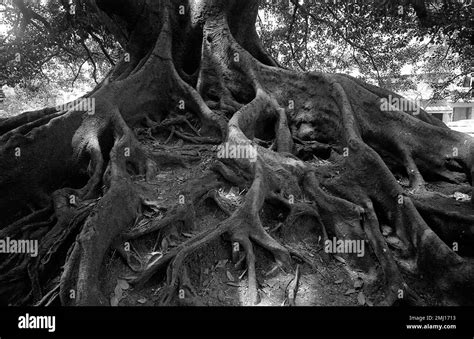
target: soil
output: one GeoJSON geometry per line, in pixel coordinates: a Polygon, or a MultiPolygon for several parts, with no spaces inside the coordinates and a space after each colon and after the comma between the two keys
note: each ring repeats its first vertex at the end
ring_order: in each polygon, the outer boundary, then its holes
{"type": "MultiPolygon", "coordinates": [[[[291,229],[292,225],[278,223],[278,212],[265,207],[261,213],[261,218],[265,228],[281,243],[296,250],[310,260],[311,265],[294,256],[294,268],[299,265],[300,278],[295,299],[295,306],[370,306],[383,299],[384,288],[377,277],[381,272],[364,272],[352,269],[342,258],[328,255],[324,252],[324,247],[320,235],[315,232],[310,222],[300,224],[297,229],[291,229]]],[[[194,252],[186,260],[187,271],[195,293],[185,291],[184,298],[177,302],[181,305],[210,306],[233,306],[246,305],[246,296],[248,286],[244,260],[236,264],[232,262],[231,244],[223,237],[194,252]]],[[[211,145],[200,146],[197,152],[195,145],[176,141],[164,146],[164,138],[152,141],[145,135],[140,135],[141,142],[154,151],[166,149],[192,155],[198,153],[202,160],[187,168],[177,168],[161,171],[153,181],[148,182],[142,177],[136,177],[135,182],[151,192],[154,200],[161,206],[147,212],[136,223],[144,222],[162,218],[167,211],[179,202],[179,195],[188,180],[199,176],[208,169],[215,155],[211,145]]],[[[159,306],[166,282],[166,272],[158,272],[143,288],[137,289],[124,282],[135,277],[135,273],[126,265],[116,251],[111,248],[103,266],[102,288],[111,299],[111,304],[115,306],[159,306]]],[[[196,210],[196,217],[194,229],[185,229],[183,223],[172,224],[171,234],[166,240],[160,239],[153,234],[131,242],[131,249],[145,262],[153,256],[162,254],[153,252],[163,241],[167,241],[169,249],[176,246],[190,237],[224,220],[226,216],[210,199],[201,203],[196,210]]],[[[276,266],[270,254],[256,245],[256,267],[259,286],[259,306],[279,306],[288,305],[286,293],[288,286],[295,276],[295,271],[286,272],[276,266]]],[[[416,196],[432,204],[447,203],[452,204],[450,210],[458,209],[473,213],[465,203],[449,198],[428,194],[433,191],[451,195],[449,184],[443,183],[428,185],[428,193],[416,196]]],[[[432,305],[442,304],[430,284],[419,277],[404,273],[404,277],[418,294],[425,304],[432,305]]],[[[238,202],[241,192],[231,187],[222,187],[221,193],[238,202]]],[[[320,161],[320,166],[328,166],[328,176],[337,175],[335,167],[328,161],[320,161]]],[[[407,179],[401,178],[400,183],[407,179]]]]}

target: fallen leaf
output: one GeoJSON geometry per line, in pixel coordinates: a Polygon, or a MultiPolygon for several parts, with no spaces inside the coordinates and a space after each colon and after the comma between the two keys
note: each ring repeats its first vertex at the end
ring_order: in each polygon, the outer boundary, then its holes
{"type": "Polygon", "coordinates": [[[215,267],[217,268],[221,268],[225,267],[225,266],[228,261],[227,259],[223,259],[225,260],[220,260],[215,267]]]}
{"type": "Polygon", "coordinates": [[[141,228],[150,222],[150,220],[148,219],[141,219],[138,223],[136,227],[137,228],[141,228]]]}
{"type": "Polygon", "coordinates": [[[235,287],[240,287],[242,286],[238,283],[232,282],[226,282],[227,285],[235,287]]]}
{"type": "Polygon", "coordinates": [[[366,299],[366,304],[371,307],[373,307],[373,303],[368,299],[366,299]]]}
{"type": "Polygon", "coordinates": [[[123,292],[120,286],[118,285],[117,285],[114,290],[114,295],[118,300],[122,299],[123,292]]]}
{"type": "Polygon", "coordinates": [[[147,301],[147,299],[145,298],[140,298],[142,299],[138,299],[137,302],[141,304],[145,304],[147,301]]]}
{"type": "Polygon", "coordinates": [[[115,295],[111,297],[110,305],[113,307],[117,307],[119,303],[119,300],[115,295]]]}
{"type": "Polygon", "coordinates": [[[355,289],[359,289],[363,286],[363,282],[364,283],[362,279],[358,278],[354,283],[354,287],[355,289]]]}
{"type": "MultiPolygon", "coordinates": [[[[392,236],[387,236],[386,238],[386,242],[390,245],[398,249],[403,249],[404,247],[403,243],[398,237],[392,236]]],[[[383,249],[385,253],[386,250],[387,249],[383,249]]]]}
{"type": "Polygon", "coordinates": [[[160,204],[159,202],[146,199],[143,200],[143,205],[148,206],[159,206],[160,204]]]}
{"type": "Polygon", "coordinates": [[[358,301],[359,305],[364,306],[366,302],[366,300],[365,296],[363,292],[360,292],[358,295],[358,301]]]}
{"type": "Polygon", "coordinates": [[[158,213],[160,212],[160,208],[157,206],[149,206],[149,208],[153,211],[152,216],[153,214],[154,213],[158,213]]]}
{"type": "Polygon", "coordinates": [[[382,225],[381,227],[382,231],[382,234],[385,236],[387,236],[393,232],[392,228],[386,225],[382,225]]]}
{"type": "Polygon", "coordinates": [[[235,280],[234,279],[233,275],[228,271],[226,271],[227,278],[231,281],[235,280]]]}
{"type": "Polygon", "coordinates": [[[348,295],[358,292],[354,289],[349,289],[344,293],[344,295],[348,295]]]}
{"type": "Polygon", "coordinates": [[[130,275],[132,276],[123,277],[123,279],[127,281],[127,282],[132,281],[134,281],[139,277],[135,275],[130,275]]]}
{"type": "Polygon", "coordinates": [[[458,201],[467,201],[471,200],[469,196],[469,195],[461,193],[462,192],[455,192],[452,196],[458,201]]]}
{"type": "Polygon", "coordinates": [[[342,258],[342,257],[335,255],[334,254],[334,258],[340,262],[345,264],[346,263],[345,259],[342,258]]]}
{"type": "Polygon", "coordinates": [[[122,290],[126,290],[130,288],[130,286],[126,280],[118,279],[118,285],[122,290]]]}
{"type": "Polygon", "coordinates": [[[165,238],[163,238],[161,244],[161,248],[163,252],[166,252],[169,246],[168,240],[165,238]]]}
{"type": "Polygon", "coordinates": [[[217,297],[219,301],[224,302],[225,300],[225,295],[223,291],[221,289],[218,293],[217,297]]]}
{"type": "Polygon", "coordinates": [[[343,279],[341,279],[334,282],[336,284],[341,284],[343,281],[343,279]]]}
{"type": "Polygon", "coordinates": [[[190,233],[185,233],[183,232],[182,234],[183,236],[188,238],[192,238],[194,236],[190,233]]]}

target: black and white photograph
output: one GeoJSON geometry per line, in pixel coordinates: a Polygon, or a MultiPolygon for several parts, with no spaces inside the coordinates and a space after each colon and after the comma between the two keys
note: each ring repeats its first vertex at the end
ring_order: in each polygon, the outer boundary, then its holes
{"type": "Polygon", "coordinates": [[[347,337],[474,337],[474,53],[472,1],[468,0],[0,0],[0,338],[75,336],[200,336],[317,337],[321,335],[347,337]]]}

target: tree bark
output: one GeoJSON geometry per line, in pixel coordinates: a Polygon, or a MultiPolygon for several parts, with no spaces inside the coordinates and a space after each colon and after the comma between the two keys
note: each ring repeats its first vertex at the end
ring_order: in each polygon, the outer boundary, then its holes
{"type": "Polygon", "coordinates": [[[452,130],[423,111],[419,113],[381,109],[383,100],[398,95],[342,74],[298,73],[280,68],[263,49],[255,29],[258,3],[251,0],[158,1],[114,0],[88,0],[90,4],[128,52],[98,87],[82,99],[94,101],[95,111],[87,112],[79,105],[67,110],[47,109],[31,112],[0,122],[0,238],[36,239],[40,241],[39,255],[35,259],[16,254],[2,257],[0,264],[0,298],[3,303],[35,304],[60,283],[60,300],[63,305],[106,305],[108,301],[100,289],[100,276],[104,257],[111,246],[152,233],[165,232],[166,225],[178,220],[192,223],[194,209],[203,199],[212,198],[228,216],[226,220],[168,251],[160,258],[144,264],[134,282],[140,286],[159,270],[168,268],[168,294],[163,302],[172,302],[184,284],[189,284],[184,267],[187,256],[222,235],[244,248],[248,270],[248,304],[258,303],[255,244],[272,253],[277,263],[284,267],[292,267],[289,250],[264,229],[260,215],[263,205],[270,204],[281,210],[288,225],[297,225],[301,215],[310,215],[325,237],[368,241],[371,254],[363,258],[349,254],[343,255],[352,267],[381,267],[387,290],[381,304],[392,305],[404,295],[405,301],[416,303],[420,300],[406,283],[401,268],[433,282],[449,303],[472,304],[474,281],[472,254],[474,215],[468,202],[462,203],[463,213],[453,205],[451,210],[432,204],[426,181],[443,180],[454,184],[457,190],[472,190],[474,149],[472,137],[452,130]],[[180,156],[151,151],[137,140],[134,128],[169,131],[189,143],[200,145],[218,144],[239,145],[256,151],[256,158],[215,159],[215,164],[205,176],[189,182],[186,206],[170,210],[163,221],[147,229],[130,229],[147,204],[147,195],[134,178],[140,174],[152,181],[163,164],[186,162],[180,156]],[[237,206],[214,192],[223,182],[248,190],[242,203],[237,206]],[[402,245],[394,249],[381,232],[382,224],[390,226],[402,245]],[[410,188],[405,190],[394,177],[400,174],[409,178],[410,188]],[[199,131],[189,124],[189,114],[199,121],[199,131]],[[314,158],[328,160],[326,165],[316,165],[314,158]],[[457,242],[460,249],[457,253],[450,245],[457,242]],[[174,124],[184,124],[185,129],[174,128],[174,124]],[[331,170],[339,174],[327,177],[331,170]]]}

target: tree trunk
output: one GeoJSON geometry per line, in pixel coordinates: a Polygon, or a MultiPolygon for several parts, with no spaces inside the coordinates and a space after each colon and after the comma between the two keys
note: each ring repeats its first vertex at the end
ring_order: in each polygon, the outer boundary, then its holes
{"type": "MultiPolygon", "coordinates": [[[[36,258],[18,254],[2,255],[0,265],[0,298],[4,304],[43,304],[59,284],[61,304],[66,305],[104,305],[108,302],[99,284],[104,257],[111,246],[121,249],[124,241],[166,231],[165,225],[177,221],[192,222],[195,206],[211,197],[229,218],[168,251],[158,259],[140,264],[139,273],[133,283],[139,286],[160,270],[168,267],[168,296],[164,302],[175,299],[180,289],[189,282],[184,267],[187,256],[224,234],[231,243],[239,243],[245,252],[248,271],[248,303],[258,303],[255,244],[269,251],[280,266],[293,266],[289,248],[272,237],[262,225],[261,211],[265,204],[274,206],[283,214],[282,221],[289,227],[297,227],[302,216],[309,217],[326,239],[361,240],[370,244],[370,253],[362,258],[352,254],[342,255],[351,267],[382,268],[386,286],[385,298],[378,303],[391,305],[403,296],[405,301],[416,303],[420,300],[406,283],[401,268],[434,283],[448,303],[473,304],[474,272],[473,268],[474,216],[470,202],[450,203],[451,198],[426,190],[429,181],[445,181],[452,184],[452,191],[470,192],[472,186],[474,147],[472,137],[449,129],[442,123],[424,112],[382,110],[384,100],[398,95],[342,74],[298,73],[281,68],[263,49],[255,29],[258,2],[250,0],[161,1],[113,0],[88,0],[128,53],[97,88],[82,99],[94,110],[88,110],[80,103],[63,110],[52,108],[31,112],[0,122],[0,239],[39,239],[39,253],[36,258]],[[221,144],[257,152],[250,157],[214,157],[215,163],[203,177],[189,181],[185,204],[169,210],[161,223],[139,229],[131,227],[150,202],[150,194],[137,179],[141,174],[151,183],[164,165],[184,165],[193,159],[182,154],[153,151],[136,138],[137,128],[168,132],[197,147],[221,144]],[[238,205],[215,192],[224,184],[248,190],[243,201],[238,205]],[[390,246],[380,229],[387,224],[399,242],[397,247],[390,246]],[[394,175],[407,176],[410,188],[400,185],[394,175]]],[[[130,252],[119,251],[131,267],[134,259],[130,252]]]]}

